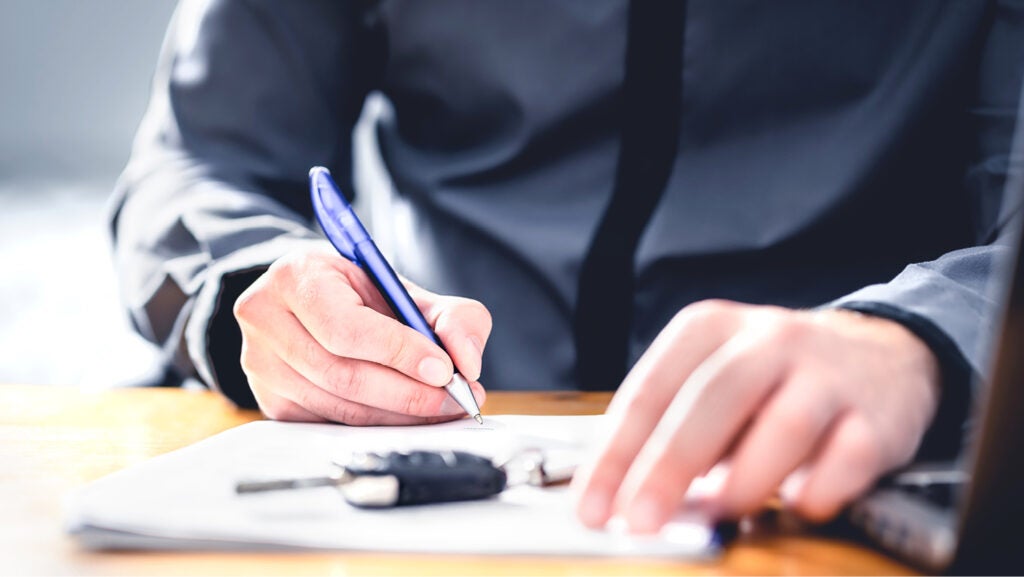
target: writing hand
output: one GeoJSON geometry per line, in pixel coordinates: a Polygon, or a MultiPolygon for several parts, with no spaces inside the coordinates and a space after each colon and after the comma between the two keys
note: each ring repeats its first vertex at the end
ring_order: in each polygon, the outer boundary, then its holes
{"type": "Polygon", "coordinates": [[[601,527],[615,514],[623,516],[631,532],[657,532],[680,505],[690,482],[727,457],[730,465],[722,489],[709,503],[720,517],[734,517],[757,510],[782,487],[783,501],[810,520],[826,520],[880,476],[911,459],[937,407],[940,374],[933,352],[899,323],[846,311],[809,312],[707,300],[683,309],[662,331],[625,380],[608,409],[612,428],[595,461],[575,479],[579,518],[590,527],[601,527]]]}
{"type": "Polygon", "coordinates": [[[482,350],[491,330],[491,316],[481,303],[467,299],[436,295],[405,281],[408,291],[452,356],[422,335],[398,321],[364,271],[326,246],[300,250],[278,260],[238,298],[233,308],[243,336],[241,364],[261,410],[272,419],[294,421],[330,421],[354,425],[404,425],[453,420],[466,414],[443,388],[453,376],[453,359],[470,385],[478,404],[482,404],[486,395],[479,381],[482,350]]]}

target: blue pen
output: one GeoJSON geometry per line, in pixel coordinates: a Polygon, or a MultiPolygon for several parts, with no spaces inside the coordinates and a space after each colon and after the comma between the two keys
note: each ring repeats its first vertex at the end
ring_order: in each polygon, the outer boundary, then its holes
{"type": "MultiPolygon", "coordinates": [[[[342,255],[362,268],[371,279],[398,319],[431,340],[447,352],[441,341],[434,332],[391,267],[377,247],[330,175],[327,168],[316,166],[309,171],[311,197],[316,217],[330,242],[342,255]]],[[[483,423],[478,406],[465,378],[456,371],[452,379],[445,387],[449,395],[471,416],[479,423],[483,423]]]]}

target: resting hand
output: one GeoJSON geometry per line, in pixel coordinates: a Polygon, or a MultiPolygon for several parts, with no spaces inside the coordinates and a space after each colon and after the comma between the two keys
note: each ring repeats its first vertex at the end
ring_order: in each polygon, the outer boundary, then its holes
{"type": "Polygon", "coordinates": [[[407,289],[452,356],[427,338],[397,320],[364,271],[330,249],[317,247],[293,253],[275,262],[235,303],[234,312],[243,336],[241,364],[261,410],[272,419],[298,421],[331,421],[353,425],[405,425],[456,419],[465,414],[443,388],[453,376],[453,360],[468,381],[479,405],[483,403],[485,393],[479,383],[482,349],[490,333],[491,319],[487,309],[477,301],[433,294],[406,282],[407,289]]]}
{"type": "Polygon", "coordinates": [[[589,526],[602,527],[613,514],[621,515],[632,532],[647,533],[659,530],[679,506],[691,481],[728,456],[729,463],[724,484],[708,503],[717,516],[734,517],[757,510],[780,489],[784,502],[811,520],[825,520],[873,483],[880,475],[910,460],[935,412],[940,391],[937,360],[926,345],[899,323],[846,311],[809,312],[707,300],[684,309],[665,328],[629,374],[608,409],[611,430],[596,459],[575,481],[580,519],[589,526]]]}

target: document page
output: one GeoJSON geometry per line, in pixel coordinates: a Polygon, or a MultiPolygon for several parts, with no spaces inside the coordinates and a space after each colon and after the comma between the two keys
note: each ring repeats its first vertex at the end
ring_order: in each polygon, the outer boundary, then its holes
{"type": "Polygon", "coordinates": [[[89,548],[252,549],[282,548],[480,554],[705,556],[716,551],[716,536],[710,525],[698,513],[681,511],[659,536],[635,537],[613,528],[599,531],[587,529],[575,517],[568,487],[513,486],[494,498],[477,501],[371,510],[352,507],[331,487],[236,495],[237,481],[328,475],[353,452],[425,449],[465,450],[499,460],[525,449],[542,449],[555,466],[581,461],[601,430],[603,416],[505,416],[487,416],[483,426],[467,419],[439,425],[371,428],[264,421],[252,422],[98,480],[79,491],[68,505],[68,530],[89,548]]]}

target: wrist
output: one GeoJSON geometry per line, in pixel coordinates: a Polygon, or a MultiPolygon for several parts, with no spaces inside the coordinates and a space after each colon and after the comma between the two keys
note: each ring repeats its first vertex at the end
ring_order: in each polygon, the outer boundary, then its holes
{"type": "Polygon", "coordinates": [[[959,453],[973,395],[973,384],[977,379],[977,374],[953,340],[929,319],[906,310],[886,303],[870,301],[850,301],[842,304],[840,308],[825,309],[821,312],[859,313],[862,318],[884,320],[901,326],[912,334],[929,349],[938,367],[937,385],[940,392],[934,416],[917,453],[916,460],[949,460],[955,458],[959,453]]]}
{"type": "Polygon", "coordinates": [[[868,339],[890,349],[894,355],[900,356],[909,366],[935,389],[936,393],[940,392],[942,387],[942,373],[940,359],[930,345],[915,332],[899,321],[886,317],[849,309],[830,309],[816,313],[822,317],[835,321],[840,328],[855,338],[868,339]]]}

